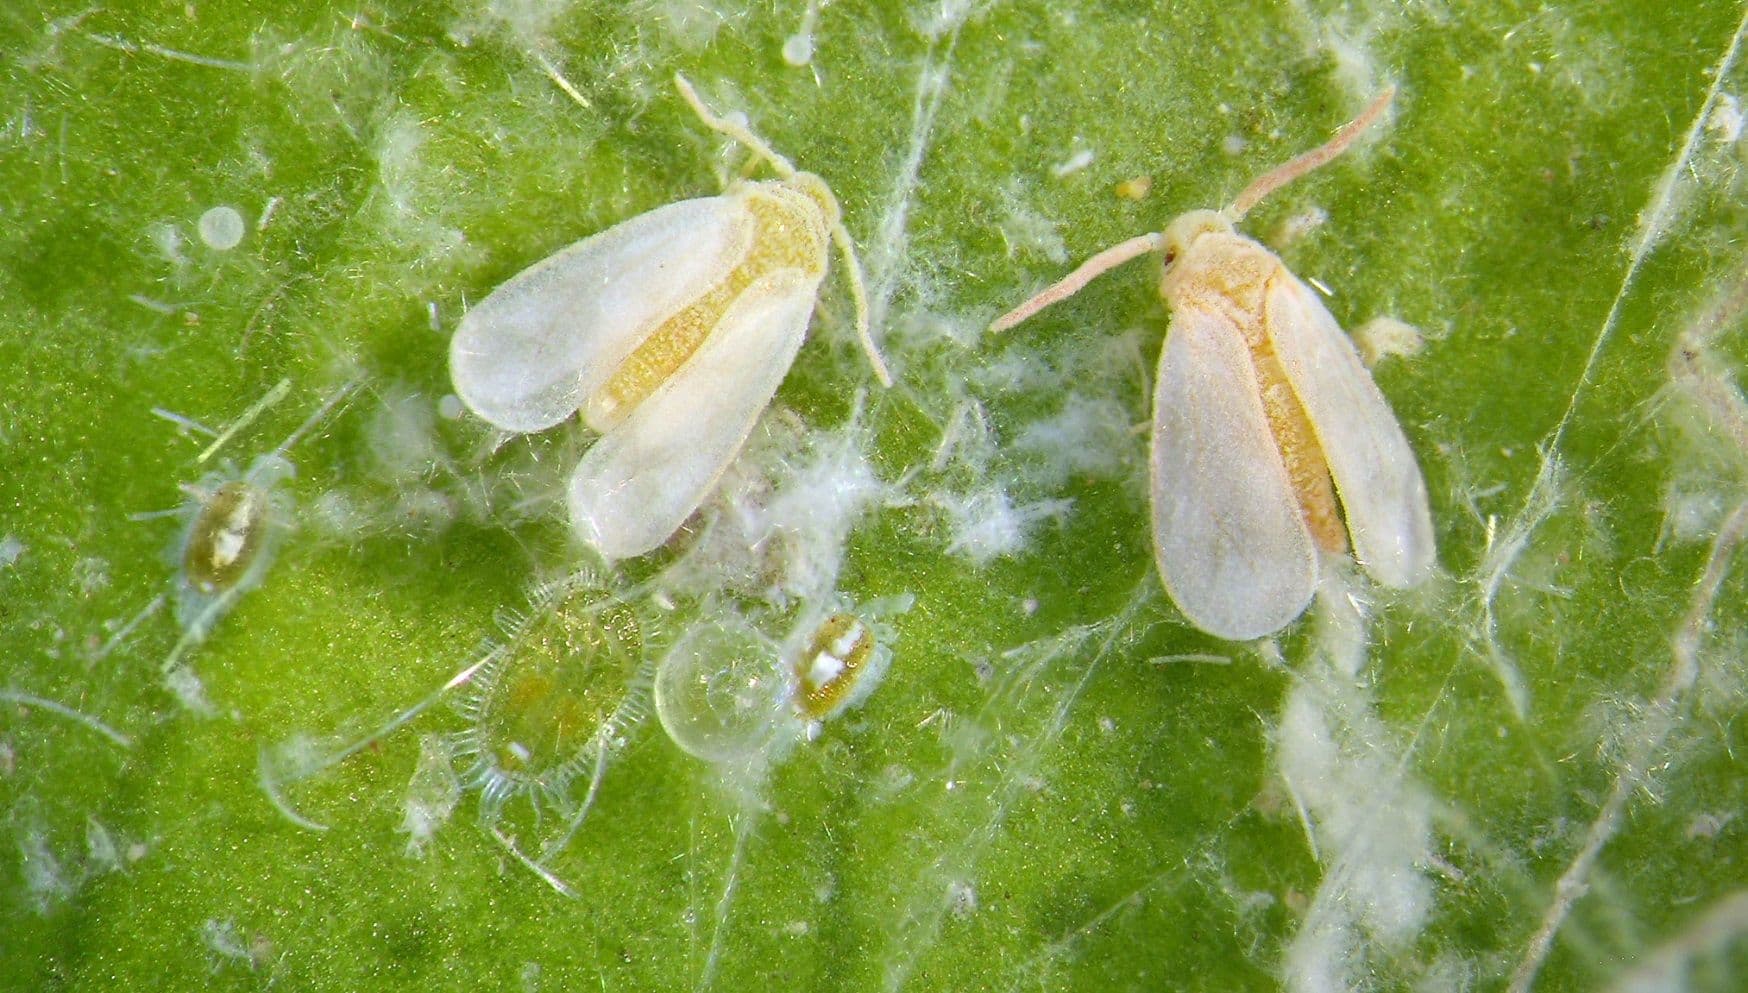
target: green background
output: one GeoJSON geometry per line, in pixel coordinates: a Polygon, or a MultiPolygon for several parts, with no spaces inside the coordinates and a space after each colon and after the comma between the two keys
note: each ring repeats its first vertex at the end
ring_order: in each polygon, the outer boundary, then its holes
{"type": "MultiPolygon", "coordinates": [[[[443,989],[1184,990],[1736,988],[1746,966],[1744,577],[1735,567],[1748,481],[1748,407],[1734,381],[1744,355],[1743,9],[1724,4],[833,2],[818,13],[811,64],[784,61],[807,4],[632,0],[598,4],[11,4],[0,15],[0,670],[0,986],[11,989],[443,989]],[[836,279],[749,457],[784,466],[783,433],[865,454],[885,485],[849,536],[837,591],[854,601],[911,593],[879,692],[756,781],[734,781],[674,748],[652,718],[614,757],[591,817],[551,867],[576,893],[558,895],[480,828],[472,792],[417,858],[398,829],[422,733],[458,731],[465,719],[445,706],[287,793],[326,833],[294,826],[257,789],[257,753],[294,737],[360,734],[443,684],[530,589],[583,561],[552,498],[587,438],[568,428],[501,446],[476,422],[441,418],[447,337],[470,300],[559,247],[658,204],[717,192],[738,165],[673,94],[676,70],[837,191],[867,271],[898,387],[871,390],[836,279]],[[1270,645],[1225,644],[1186,627],[1152,578],[1144,470],[1147,383],[1166,323],[1151,261],[1136,262],[999,340],[981,333],[988,320],[1104,245],[1225,201],[1261,170],[1321,141],[1385,84],[1401,87],[1392,118],[1355,153],[1271,198],[1244,226],[1320,285],[1346,327],[1388,314],[1421,328],[1427,347],[1375,370],[1426,471],[1442,572],[1422,589],[1390,595],[1337,570],[1325,599],[1270,645]],[[272,569],[189,657],[216,714],[190,713],[157,676],[180,631],[170,606],[176,521],[154,516],[226,458],[243,471],[351,378],[359,393],[293,451],[286,534],[272,569]],[[293,389],[211,459],[159,409],[219,427],[284,379],[293,389]],[[227,251],[201,241],[197,219],[219,204],[240,210],[247,233],[227,251]],[[29,698],[55,701],[127,739],[115,741],[29,698]],[[1152,192],[1123,200],[1113,185],[1144,174],[1152,192]],[[1288,222],[1315,207],[1328,219],[1294,236],[1288,222]]],[[[751,585],[701,600],[707,569],[644,625],[652,658],[685,627],[731,610],[782,623],[751,585]]],[[[518,799],[503,829],[547,830],[518,799]]],[[[654,576],[666,553],[627,568],[625,583],[654,576]]]]}

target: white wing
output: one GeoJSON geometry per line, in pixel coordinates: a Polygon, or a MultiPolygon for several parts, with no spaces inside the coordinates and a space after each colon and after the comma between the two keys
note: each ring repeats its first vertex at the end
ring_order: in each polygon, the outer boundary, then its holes
{"type": "Polygon", "coordinates": [[[685,200],[654,209],[571,245],[507,280],[467,312],[451,340],[451,377],[458,396],[480,417],[505,430],[527,432],[546,429],[571,416],[655,327],[715,285],[746,254],[753,224],[739,199],[724,196],[685,200]]]}
{"type": "Polygon", "coordinates": [[[644,554],[667,540],[706,497],[740,448],[787,372],[803,340],[821,279],[789,268],[755,280],[730,306],[690,360],[587,452],[570,480],[569,502],[573,528],[609,560],[644,554]]]}
{"type": "Polygon", "coordinates": [[[1263,409],[1252,363],[1239,330],[1219,314],[1180,303],[1175,310],[1157,372],[1151,459],[1154,542],[1161,575],[1170,598],[1197,628],[1226,639],[1247,640],[1276,632],[1304,611],[1316,587],[1317,556],[1263,409]]]}
{"type": "Polygon", "coordinates": [[[1435,562],[1435,546],[1425,484],[1412,451],[1392,411],[1362,363],[1352,343],[1313,292],[1283,267],[1270,281],[1265,304],[1265,328],[1322,447],[1343,508],[1356,559],[1376,580],[1391,587],[1411,587],[1429,576],[1435,562]]]}

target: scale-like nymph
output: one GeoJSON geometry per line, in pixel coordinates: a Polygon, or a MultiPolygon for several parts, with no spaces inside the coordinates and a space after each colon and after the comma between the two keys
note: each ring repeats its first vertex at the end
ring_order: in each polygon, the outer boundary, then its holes
{"type": "Polygon", "coordinates": [[[1436,557],[1425,482],[1401,428],[1348,338],[1317,297],[1268,248],[1236,232],[1233,225],[1269,192],[1335,158],[1388,107],[1393,91],[1387,91],[1328,143],[1257,179],[1224,211],[1196,210],[1180,216],[1161,233],[1144,235],[1102,251],[1065,279],[996,321],[992,329],[1003,330],[1077,291],[1098,274],[1141,254],[1161,252],[1165,265],[1159,289],[1173,316],[1159,362],[1153,404],[1150,474],[1154,547],[1160,574],[1170,598],[1196,627],[1220,637],[1241,641],[1274,633],[1304,612],[1317,586],[1320,554],[1352,551],[1363,568],[1385,586],[1409,587],[1430,576],[1436,557]]]}
{"type": "Polygon", "coordinates": [[[795,706],[806,719],[817,722],[829,719],[861,703],[877,686],[890,662],[891,648],[877,638],[873,628],[852,613],[833,613],[818,626],[794,660],[797,683],[795,706]]]}
{"type": "Polygon", "coordinates": [[[844,260],[863,348],[883,385],[891,381],[870,334],[861,273],[834,194],[820,177],[800,171],[744,127],[711,113],[683,78],[675,78],[681,94],[706,125],[744,145],[779,174],[775,181],[739,181],[719,196],[686,200],[658,208],[574,244],[509,279],[467,312],[451,341],[450,366],[456,393],[473,412],[500,429],[521,433],[547,430],[579,412],[585,424],[600,436],[571,475],[567,491],[571,522],[577,533],[609,560],[645,554],[665,542],[709,495],[785,377],[804,339],[834,244],[844,260]]]}
{"type": "Polygon", "coordinates": [[[291,501],[277,484],[295,476],[295,467],[282,455],[271,453],[258,457],[241,477],[225,473],[210,474],[199,483],[184,487],[191,500],[185,509],[188,520],[178,543],[177,617],[186,629],[204,632],[238,597],[259,585],[271,563],[277,542],[288,526],[291,501]]]}
{"type": "Polygon", "coordinates": [[[587,812],[609,756],[626,742],[629,731],[645,715],[648,686],[640,627],[629,607],[589,589],[561,590],[545,595],[526,617],[507,622],[505,639],[491,650],[465,690],[460,709],[470,726],[447,739],[452,755],[466,765],[459,773],[463,787],[480,789],[480,820],[488,828],[494,827],[507,800],[522,794],[568,818],[587,812]],[[571,794],[578,776],[587,778],[586,798],[580,802],[571,794]]]}
{"type": "MultiPolygon", "coordinates": [[[[168,674],[178,669],[189,650],[207,637],[213,627],[244,594],[260,585],[272,563],[279,541],[291,526],[292,499],[279,485],[297,474],[286,453],[351,395],[357,383],[349,383],[333,394],[276,448],[255,458],[245,473],[229,467],[208,474],[197,483],[180,486],[189,500],[176,510],[135,515],[142,520],[171,514],[185,522],[171,555],[176,566],[175,613],[184,633],[161,667],[168,674]]],[[[289,381],[281,381],[210,445],[200,458],[204,461],[236,431],[290,391],[289,381]]]]}
{"type": "Polygon", "coordinates": [[[298,824],[318,830],[325,827],[296,813],[282,797],[282,788],[332,768],[418,717],[441,699],[460,696],[455,708],[466,720],[466,728],[423,738],[420,765],[409,788],[408,822],[414,850],[420,849],[455,803],[449,791],[478,790],[478,822],[524,864],[559,889],[566,889],[544,866],[568,842],[591,809],[609,762],[647,712],[650,679],[639,621],[627,602],[577,580],[538,589],[526,614],[502,612],[502,637],[488,640],[480,656],[437,690],[366,735],[334,747],[321,747],[301,738],[261,755],[261,785],[278,808],[298,824]],[[526,796],[537,823],[547,811],[561,819],[562,826],[546,833],[532,858],[499,829],[510,801],[526,796]]]}

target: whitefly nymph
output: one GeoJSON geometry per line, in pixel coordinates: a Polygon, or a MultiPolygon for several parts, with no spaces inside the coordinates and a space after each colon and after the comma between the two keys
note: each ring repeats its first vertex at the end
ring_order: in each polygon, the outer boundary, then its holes
{"type": "Polygon", "coordinates": [[[877,598],[858,606],[841,597],[803,614],[787,639],[782,653],[794,676],[795,685],[790,704],[810,740],[819,734],[822,724],[862,705],[883,681],[891,665],[896,632],[890,619],[908,611],[915,603],[912,594],[877,598]]]}
{"type": "MultiPolygon", "coordinates": [[[[138,520],[172,515],[184,523],[169,553],[175,569],[175,613],[184,633],[163,663],[165,673],[178,669],[189,649],[200,643],[242,596],[260,585],[271,566],[280,541],[292,529],[294,500],[279,484],[296,476],[296,468],[287,456],[290,449],[345,401],[356,387],[355,381],[332,394],[274,449],[255,458],[244,473],[228,462],[195,483],[179,486],[187,499],[175,510],[135,515],[138,520]]],[[[202,454],[213,452],[231,433],[288,392],[290,382],[281,382],[202,454]]]]}
{"type": "Polygon", "coordinates": [[[182,487],[188,499],[178,514],[187,520],[176,544],[176,617],[183,627],[203,635],[239,596],[259,586],[271,563],[278,541],[289,528],[292,499],[278,484],[297,475],[293,464],[280,454],[270,452],[255,459],[246,473],[238,474],[232,469],[208,474],[198,482],[182,487]]]}
{"type": "Polygon", "coordinates": [[[327,749],[298,738],[261,755],[261,785],[278,808],[298,824],[319,830],[325,827],[292,810],[281,794],[284,786],[330,769],[412,721],[440,700],[447,700],[467,722],[462,729],[423,737],[420,764],[409,787],[407,827],[415,850],[421,849],[455,804],[447,789],[432,790],[432,783],[454,783],[455,792],[478,791],[478,822],[522,863],[560,890],[567,890],[545,867],[548,860],[567,845],[591,809],[609,763],[647,713],[650,679],[640,622],[627,601],[582,583],[562,583],[537,589],[526,612],[499,612],[501,636],[487,639],[475,660],[428,696],[361,737],[327,749]],[[512,800],[527,797],[537,845],[533,856],[501,828],[512,800]],[[543,824],[549,815],[559,820],[554,828],[543,824]]]}
{"type": "Polygon", "coordinates": [[[711,112],[682,77],[675,85],[705,125],[745,146],[778,175],[774,180],[735,182],[721,195],[684,200],[648,211],[563,249],[504,282],[466,313],[451,342],[450,367],[456,394],[478,417],[507,432],[545,431],[578,414],[597,438],[571,475],[567,489],[570,522],[580,538],[609,560],[642,555],[665,543],[712,492],[775,394],[804,340],[835,244],[855,303],[857,331],[869,361],[883,385],[891,379],[872,339],[860,269],[837,200],[823,179],[798,169],[744,127],[711,112]]]}
{"type": "Polygon", "coordinates": [[[883,677],[891,659],[891,646],[878,640],[872,627],[854,614],[842,612],[831,614],[817,625],[793,660],[797,683],[794,706],[805,719],[816,722],[829,719],[863,702],[883,677]]]}
{"type": "Polygon", "coordinates": [[[528,795],[538,811],[543,808],[580,821],[597,789],[610,755],[626,743],[630,731],[647,713],[648,678],[639,623],[628,605],[591,590],[560,590],[538,599],[528,615],[505,617],[505,638],[489,649],[475,677],[463,688],[459,708],[469,726],[446,739],[465,788],[478,788],[480,821],[489,828],[496,824],[507,800],[528,795]],[[581,798],[575,794],[579,778],[586,784],[581,798]]]}

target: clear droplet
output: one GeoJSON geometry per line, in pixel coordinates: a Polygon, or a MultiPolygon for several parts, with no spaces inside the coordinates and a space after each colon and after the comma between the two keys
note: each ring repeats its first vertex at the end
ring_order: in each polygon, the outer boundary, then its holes
{"type": "Polygon", "coordinates": [[[655,678],[654,697],[658,719],[673,741],[687,753],[710,762],[744,762],[757,756],[796,722],[789,704],[793,696],[792,673],[783,661],[779,649],[736,615],[727,615],[696,625],[681,638],[662,661],[655,678]]]}
{"type": "Polygon", "coordinates": [[[228,206],[216,206],[204,212],[199,218],[197,228],[199,236],[207,246],[216,250],[229,250],[239,245],[246,232],[245,222],[242,216],[235,208],[228,206]]]}

